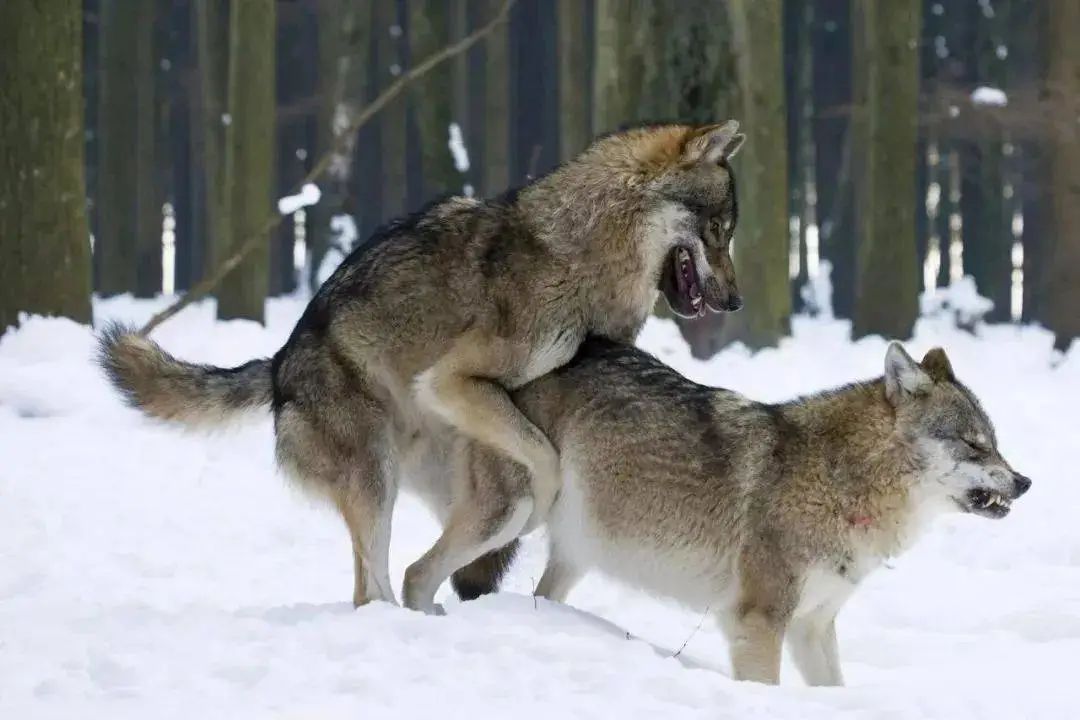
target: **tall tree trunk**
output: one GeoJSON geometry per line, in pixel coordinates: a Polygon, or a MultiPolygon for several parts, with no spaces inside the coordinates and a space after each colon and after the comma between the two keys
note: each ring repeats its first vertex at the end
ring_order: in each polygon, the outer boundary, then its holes
{"type": "MultiPolygon", "coordinates": [[[[409,93],[411,106],[416,119],[420,146],[420,196],[412,205],[417,206],[447,193],[461,194],[465,177],[457,168],[448,144],[450,122],[456,122],[463,133],[462,118],[454,118],[454,76],[452,63],[443,63],[414,83],[409,93]]],[[[409,0],[410,59],[414,66],[450,43],[451,13],[454,9],[447,0],[409,0]]]]}
{"type": "MultiPolygon", "coordinates": [[[[345,49],[351,47],[349,41],[357,37],[371,38],[369,22],[362,24],[368,31],[358,32],[356,17],[359,3],[336,0],[324,0],[318,4],[317,29],[318,55],[318,94],[320,100],[316,126],[314,157],[320,157],[332,148],[341,129],[336,114],[344,88],[339,66],[352,67],[346,60],[353,55],[345,49]]],[[[318,269],[330,245],[332,235],[331,218],[342,211],[348,186],[342,180],[342,175],[351,169],[352,152],[347,152],[337,158],[333,167],[320,181],[321,197],[319,203],[310,208],[307,237],[309,262],[307,282],[312,290],[316,290],[318,269]]],[[[366,69],[367,53],[359,58],[359,67],[366,69]]],[[[361,19],[369,21],[371,16],[369,7],[361,19]]]]}
{"type": "Polygon", "coordinates": [[[140,297],[151,297],[161,290],[161,206],[154,162],[154,141],[155,129],[153,32],[155,2],[141,2],[131,5],[121,0],[103,0],[101,7],[101,90],[98,121],[100,170],[97,205],[99,289],[103,296],[131,292],[140,297]]]}
{"type": "MultiPolygon", "coordinates": [[[[961,207],[963,222],[964,261],[966,272],[974,277],[979,292],[993,301],[994,306],[986,319],[997,322],[1008,321],[1010,317],[1011,279],[1011,219],[1003,193],[1005,181],[1004,134],[1001,126],[985,120],[987,126],[996,131],[993,135],[969,142],[962,152],[963,184],[961,207]]],[[[976,43],[972,53],[975,79],[979,84],[1005,89],[1007,80],[1006,58],[999,55],[998,48],[1005,47],[1010,18],[1008,0],[996,0],[990,17],[984,12],[977,13],[973,35],[976,43]]]]}
{"type": "Polygon", "coordinates": [[[588,78],[586,74],[588,43],[585,6],[580,0],[558,0],[557,14],[558,36],[559,143],[561,161],[570,160],[583,150],[589,142],[590,130],[590,117],[588,103],[588,78]]]}
{"type": "Polygon", "coordinates": [[[555,3],[546,0],[521,0],[515,7],[510,21],[511,48],[511,119],[512,135],[510,171],[513,184],[539,176],[558,164],[557,20],[555,3]]]}
{"type": "Polygon", "coordinates": [[[197,58],[199,77],[201,120],[198,134],[197,150],[200,154],[196,164],[201,168],[203,180],[206,234],[203,257],[203,274],[211,275],[229,254],[230,234],[225,186],[225,127],[228,66],[228,30],[230,18],[225,5],[211,0],[195,0],[197,58]]]}
{"type": "MultiPolygon", "coordinates": [[[[403,215],[407,209],[406,142],[406,98],[400,97],[388,103],[379,114],[381,161],[381,214],[380,221],[384,222],[403,215]]],[[[374,26],[377,42],[377,86],[380,91],[396,79],[403,71],[404,54],[402,50],[403,35],[396,3],[376,0],[375,4],[375,21],[374,26]]]]}
{"type": "Polygon", "coordinates": [[[0,332],[17,323],[19,312],[67,316],[79,322],[90,322],[90,249],[85,204],[81,2],[69,0],[42,3],[31,0],[4,0],[0,5],[0,101],[0,332]]]}
{"type": "Polygon", "coordinates": [[[853,30],[860,35],[854,59],[857,72],[862,74],[856,110],[856,157],[860,164],[859,243],[853,335],[857,338],[872,334],[901,338],[910,337],[916,317],[919,282],[915,232],[917,125],[919,70],[917,46],[920,33],[920,1],[910,0],[882,3],[873,0],[856,0],[853,30]]]}
{"type": "Polygon", "coordinates": [[[158,0],[162,38],[162,54],[169,60],[168,70],[163,73],[165,90],[161,94],[168,97],[168,128],[170,137],[159,143],[162,154],[167,153],[168,161],[157,163],[168,179],[169,187],[164,197],[172,203],[175,213],[174,238],[174,291],[186,290],[199,278],[197,258],[201,257],[201,241],[203,233],[200,216],[202,206],[195,194],[198,188],[195,180],[194,123],[198,117],[197,105],[198,85],[196,75],[193,14],[191,5],[158,0]]]}
{"type": "MultiPolygon", "coordinates": [[[[457,191],[474,196],[479,183],[479,146],[482,142],[481,119],[474,106],[474,100],[480,97],[479,92],[482,81],[473,69],[481,58],[482,48],[474,47],[452,59],[451,63],[452,83],[452,117],[460,128],[467,153],[468,167],[460,172],[462,187],[457,191]]],[[[450,7],[450,42],[459,42],[470,33],[473,4],[472,0],[453,0],[450,7]]]]}
{"type": "Polygon", "coordinates": [[[789,333],[791,304],[788,269],[788,219],[787,140],[782,38],[782,0],[732,0],[731,8],[741,99],[741,121],[747,135],[747,142],[735,161],[735,173],[738,180],[740,219],[733,248],[740,288],[747,300],[745,309],[725,320],[724,341],[741,340],[753,348],[772,346],[789,333]]]}
{"type": "MultiPolygon", "coordinates": [[[[276,128],[274,160],[275,164],[273,198],[287,196],[307,174],[306,155],[297,152],[302,148],[306,149],[308,112],[294,110],[297,104],[305,103],[314,94],[305,75],[311,68],[312,45],[310,41],[306,8],[298,3],[278,3],[276,7],[275,52],[276,128]]],[[[298,213],[291,213],[271,233],[269,244],[269,277],[268,296],[273,297],[291,293],[296,289],[295,245],[298,234],[306,232],[307,209],[298,213]]]]}
{"type": "MultiPolygon", "coordinates": [[[[509,23],[503,23],[492,31],[484,42],[485,63],[484,135],[483,160],[484,166],[482,186],[483,195],[490,197],[497,195],[508,189],[510,182],[510,110],[509,66],[510,60],[509,23]]],[[[502,0],[485,0],[486,11],[482,16],[482,22],[493,16],[502,6],[502,0]]]]}
{"type": "Polygon", "coordinates": [[[373,23],[375,8],[370,0],[359,2],[332,1],[320,5],[319,25],[320,67],[319,87],[322,98],[318,128],[318,156],[343,142],[322,182],[322,198],[314,210],[316,241],[312,254],[312,288],[317,286],[315,275],[334,234],[330,227],[331,218],[341,215],[353,217],[362,239],[383,220],[380,207],[377,174],[380,153],[377,124],[362,129],[358,136],[346,137],[346,131],[369,101],[375,76],[372,66],[374,43],[373,23]]]}
{"type": "Polygon", "coordinates": [[[642,118],[647,102],[647,77],[657,68],[646,60],[656,51],[651,31],[653,14],[659,8],[644,0],[596,0],[593,126],[595,132],[608,132],[642,118]]]}
{"type": "MultiPolygon", "coordinates": [[[[1048,130],[1044,127],[1044,131],[1022,139],[1017,145],[1019,157],[1019,173],[1023,179],[1018,188],[1022,212],[1023,281],[1022,318],[1023,322],[1038,322],[1042,319],[1043,287],[1048,258],[1042,244],[1049,241],[1052,232],[1051,205],[1053,193],[1050,184],[1049,158],[1050,148],[1048,130]]],[[[1051,51],[1047,48],[1050,29],[1050,4],[1042,0],[1015,0],[1017,6],[1008,50],[1013,60],[1013,70],[1018,82],[1037,89],[1044,100],[1050,98],[1046,88],[1048,61],[1051,51]]],[[[1054,111],[1043,105],[1039,115],[1045,118],[1053,116],[1054,111]]]]}
{"type": "MultiPolygon", "coordinates": [[[[225,191],[228,195],[228,225],[231,249],[236,250],[263,225],[270,212],[274,173],[275,121],[275,0],[246,0],[231,4],[228,87],[228,120],[225,125],[225,191]]],[[[222,319],[244,318],[262,322],[269,283],[269,248],[267,238],[223,280],[218,293],[218,317],[222,319]]]]}
{"type": "Polygon", "coordinates": [[[1080,114],[1080,47],[1075,38],[1075,29],[1080,26],[1080,5],[1069,0],[1054,0],[1050,4],[1047,87],[1050,100],[1050,149],[1049,156],[1050,186],[1053,192],[1051,203],[1052,230],[1043,238],[1042,249],[1047,255],[1041,311],[1047,327],[1055,333],[1055,348],[1065,351],[1076,337],[1080,337],[1080,127],[1075,120],[1080,114]]]}
{"type": "Polygon", "coordinates": [[[816,184],[821,256],[831,264],[832,308],[835,316],[850,319],[854,310],[855,236],[852,191],[852,138],[850,117],[852,97],[851,38],[851,0],[815,0],[817,24],[813,34],[815,119],[814,142],[816,149],[816,184]]]}

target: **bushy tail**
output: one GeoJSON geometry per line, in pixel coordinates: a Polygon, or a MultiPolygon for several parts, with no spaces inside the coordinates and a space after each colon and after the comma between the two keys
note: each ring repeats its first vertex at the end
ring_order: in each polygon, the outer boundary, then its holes
{"type": "Polygon", "coordinates": [[[221,425],[241,414],[268,406],[273,401],[270,359],[254,360],[234,368],[223,368],[179,361],[152,341],[119,324],[109,324],[99,336],[99,362],[113,384],[125,397],[128,402],[150,416],[193,427],[221,425]]]}

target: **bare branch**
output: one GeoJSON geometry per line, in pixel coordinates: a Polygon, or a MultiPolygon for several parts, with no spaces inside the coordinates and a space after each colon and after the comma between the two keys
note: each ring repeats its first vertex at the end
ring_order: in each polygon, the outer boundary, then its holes
{"type": "MultiPolygon", "coordinates": [[[[431,55],[402,75],[356,116],[346,131],[339,136],[332,147],[324,153],[304,178],[297,183],[291,194],[298,194],[304,185],[314,182],[324,174],[331,164],[335,154],[341,152],[359,129],[372,119],[379,111],[395,98],[409,85],[437,66],[464,52],[491,33],[495,28],[506,21],[516,0],[506,0],[499,11],[487,24],[460,40],[431,55]]],[[[222,262],[212,275],[202,280],[174,303],[153,316],[138,332],[144,336],[194,302],[206,296],[257,247],[283,221],[283,215],[276,212],[263,223],[256,233],[251,234],[236,251],[222,262]]]]}

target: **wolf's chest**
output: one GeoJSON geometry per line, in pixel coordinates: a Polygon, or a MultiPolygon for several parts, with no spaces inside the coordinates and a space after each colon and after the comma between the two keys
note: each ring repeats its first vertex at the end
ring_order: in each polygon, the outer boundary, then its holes
{"type": "Polygon", "coordinates": [[[570,361],[576,352],[583,338],[583,332],[577,329],[565,328],[559,331],[542,336],[539,342],[533,344],[526,354],[525,361],[517,374],[511,381],[511,387],[518,387],[546,374],[570,361]]]}

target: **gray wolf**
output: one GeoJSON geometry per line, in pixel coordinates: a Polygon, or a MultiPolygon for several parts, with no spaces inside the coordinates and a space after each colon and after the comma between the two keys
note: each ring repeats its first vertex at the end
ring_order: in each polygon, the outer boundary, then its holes
{"type": "MultiPolygon", "coordinates": [[[[1013,501],[1029,489],[1030,480],[1014,471],[999,452],[994,427],[975,395],[957,379],[943,350],[933,349],[917,364],[897,342],[888,346],[883,377],[779,404],[756,403],[736,393],[694,384],[639,349],[602,339],[588,339],[571,363],[513,393],[515,403],[560,449],[564,482],[546,518],[551,556],[535,593],[562,602],[586,569],[597,568],[632,585],[714,615],[729,640],[735,678],[778,683],[782,642],[786,639],[802,676],[813,685],[842,685],[835,626],[837,612],[867,574],[912,544],[932,516],[955,510],[989,518],[1005,518],[1013,501]]],[[[459,449],[470,468],[478,499],[459,494],[459,525],[499,526],[498,518],[512,516],[529,490],[522,469],[474,444],[459,449]],[[499,499],[494,493],[516,485],[495,479],[516,476],[518,492],[499,499]]],[[[443,578],[429,574],[438,562],[408,568],[405,592],[430,594],[443,578]]],[[[453,539],[440,542],[452,555],[453,539]]]]}
{"type": "MultiPolygon", "coordinates": [[[[558,454],[548,437],[515,407],[507,393],[569,361],[588,332],[631,341],[652,309],[658,289],[677,313],[688,316],[737,309],[741,304],[728,247],[737,219],[735,184],[729,161],[745,140],[733,121],[711,126],[662,125],[632,129],[597,140],[577,158],[531,184],[490,201],[453,197],[388,226],[353,253],[315,294],[285,345],[270,359],[258,359],[236,368],[216,368],[179,361],[149,340],[113,326],[101,338],[101,362],[116,387],[147,415],[187,425],[213,426],[244,412],[269,406],[273,411],[278,464],[293,481],[330,501],[344,519],[352,541],[355,566],[354,603],[394,599],[387,570],[391,514],[398,488],[419,476],[418,488],[439,517],[448,518],[452,481],[448,469],[420,462],[460,435],[481,442],[527,469],[536,506],[521,513],[543,515],[559,487],[558,454]]],[[[470,568],[459,588],[469,595],[493,589],[512,549],[470,568]]]]}

